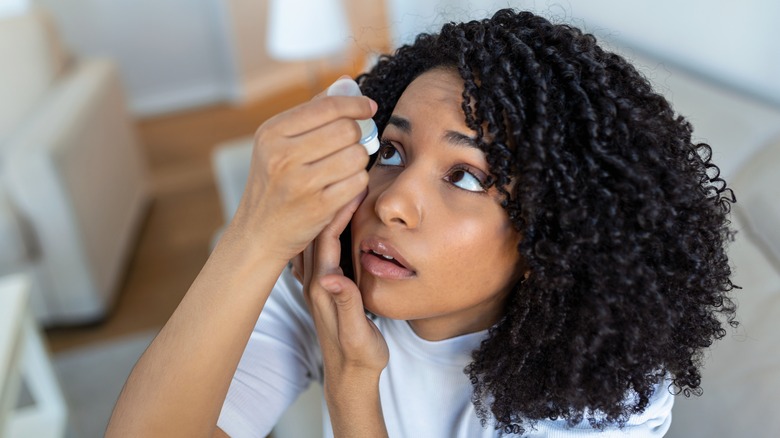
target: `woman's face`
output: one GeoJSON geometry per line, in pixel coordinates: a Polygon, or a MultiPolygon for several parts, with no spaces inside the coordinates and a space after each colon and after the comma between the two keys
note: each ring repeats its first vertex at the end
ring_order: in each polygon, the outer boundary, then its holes
{"type": "Polygon", "coordinates": [[[421,75],[410,84],[400,98],[385,130],[377,161],[370,171],[368,195],[355,213],[351,223],[356,280],[367,309],[378,316],[408,321],[418,335],[427,340],[440,340],[485,329],[496,323],[502,315],[509,288],[519,279],[521,262],[517,249],[519,237],[499,203],[500,199],[496,189],[485,190],[482,186],[488,175],[488,166],[484,155],[474,144],[475,133],[466,126],[461,106],[463,82],[454,71],[435,69],[421,75]]]}

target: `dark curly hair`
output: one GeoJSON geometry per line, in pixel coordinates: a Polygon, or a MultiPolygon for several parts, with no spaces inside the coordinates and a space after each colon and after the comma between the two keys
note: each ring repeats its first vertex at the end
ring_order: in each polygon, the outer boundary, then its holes
{"type": "Polygon", "coordinates": [[[364,92],[380,104],[374,119],[382,132],[403,90],[420,74],[437,67],[456,70],[465,83],[462,105],[467,125],[476,132],[509,218],[522,235],[518,250],[532,273],[528,280],[514,285],[503,319],[491,329],[465,370],[473,385],[473,401],[484,426],[491,420],[503,432],[521,434],[537,420],[563,418],[571,425],[587,419],[593,427],[624,423],[630,415],[645,410],[656,385],[671,379],[670,391],[700,394],[702,350],[726,334],[724,321],[736,327],[735,306],[728,293],[734,288],[725,246],[733,237],[728,216],[734,197],[712,162],[708,144],[691,142],[692,128],[627,60],[598,46],[594,37],[568,25],[554,24],[531,13],[503,9],[487,20],[445,24],[439,34],[423,34],[391,55],[381,57],[373,69],[357,78],[364,92]]]}

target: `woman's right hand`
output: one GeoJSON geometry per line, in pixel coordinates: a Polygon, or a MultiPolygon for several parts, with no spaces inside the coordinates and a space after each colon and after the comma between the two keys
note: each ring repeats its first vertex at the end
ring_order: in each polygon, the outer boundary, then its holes
{"type": "Polygon", "coordinates": [[[368,182],[366,168],[369,157],[363,146],[358,143],[361,133],[356,120],[370,118],[376,110],[376,103],[367,97],[319,96],[312,100],[271,118],[256,130],[248,181],[236,214],[226,232],[259,242],[281,260],[287,261],[303,250],[335,216],[336,212],[365,189],[368,182]]]}

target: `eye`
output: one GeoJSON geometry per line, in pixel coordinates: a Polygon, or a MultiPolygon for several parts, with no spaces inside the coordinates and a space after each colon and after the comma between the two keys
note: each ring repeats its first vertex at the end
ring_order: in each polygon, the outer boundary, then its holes
{"type": "Polygon", "coordinates": [[[384,166],[399,166],[403,165],[401,155],[397,149],[391,142],[387,141],[382,141],[380,147],[377,159],[377,164],[384,166]]]}
{"type": "Polygon", "coordinates": [[[473,192],[485,192],[485,184],[477,177],[468,170],[460,168],[456,168],[450,172],[445,179],[452,184],[459,188],[473,192]]]}

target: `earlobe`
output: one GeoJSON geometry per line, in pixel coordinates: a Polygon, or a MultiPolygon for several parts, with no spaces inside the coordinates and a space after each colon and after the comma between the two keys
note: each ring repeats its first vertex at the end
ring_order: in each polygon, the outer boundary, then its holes
{"type": "Polygon", "coordinates": [[[532,271],[528,270],[523,275],[522,279],[520,280],[520,284],[522,284],[526,282],[530,276],[532,271]]]}

